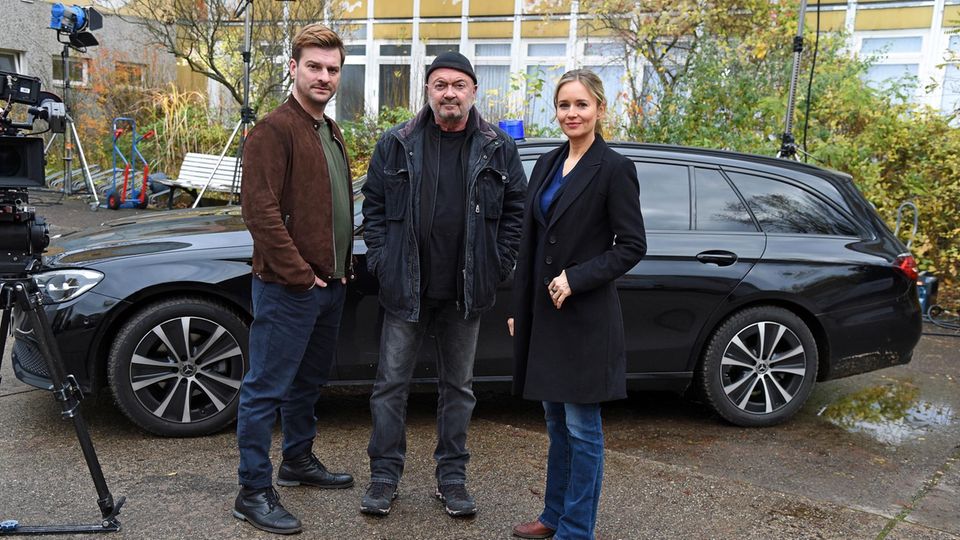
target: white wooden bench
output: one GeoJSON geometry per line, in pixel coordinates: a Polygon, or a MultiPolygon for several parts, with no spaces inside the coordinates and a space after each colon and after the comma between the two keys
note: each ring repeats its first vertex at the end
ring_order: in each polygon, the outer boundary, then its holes
{"type": "Polygon", "coordinates": [[[233,194],[240,189],[240,177],[238,177],[236,185],[234,185],[234,172],[236,165],[236,157],[224,156],[217,167],[220,156],[192,152],[186,154],[176,179],[158,175],[151,175],[151,180],[167,186],[170,190],[168,207],[172,208],[173,202],[177,189],[189,192],[196,198],[206,191],[226,192],[233,194]]]}

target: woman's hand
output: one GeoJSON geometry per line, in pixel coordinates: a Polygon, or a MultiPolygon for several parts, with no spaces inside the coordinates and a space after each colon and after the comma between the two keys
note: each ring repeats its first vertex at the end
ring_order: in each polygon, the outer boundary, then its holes
{"type": "Polygon", "coordinates": [[[548,288],[551,298],[556,308],[560,309],[565,299],[573,294],[569,286],[564,269],[560,275],[556,277],[549,283],[548,288]]]}
{"type": "Polygon", "coordinates": [[[509,333],[509,334],[512,338],[514,335],[514,319],[515,318],[511,317],[507,319],[507,325],[509,333]]]}

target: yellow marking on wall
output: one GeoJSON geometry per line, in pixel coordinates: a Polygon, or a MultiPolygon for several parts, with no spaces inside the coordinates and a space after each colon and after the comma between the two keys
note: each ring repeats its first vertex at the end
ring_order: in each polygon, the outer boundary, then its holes
{"type": "Polygon", "coordinates": [[[930,28],[933,12],[933,7],[912,7],[908,8],[870,9],[857,9],[855,31],[904,29],[921,28],[930,28]]]}
{"type": "Polygon", "coordinates": [[[409,40],[412,36],[412,23],[379,23],[374,25],[374,39],[399,40],[409,40]]]}
{"type": "Polygon", "coordinates": [[[943,17],[943,27],[955,27],[960,26],[960,6],[956,5],[945,6],[943,17]]]}
{"type": "Polygon", "coordinates": [[[411,18],[413,15],[413,0],[382,0],[374,2],[374,18],[411,18]]]}
{"type": "Polygon", "coordinates": [[[461,0],[422,0],[420,8],[420,15],[425,17],[436,16],[442,16],[447,17],[454,16],[459,17],[462,13],[462,4],[461,0]]]}
{"type": "MultiPolygon", "coordinates": [[[[525,0],[524,5],[524,13],[547,14],[570,14],[570,0],[525,0]]],[[[581,2],[580,12],[589,10],[589,1],[587,2],[581,2]]]]}
{"type": "Polygon", "coordinates": [[[468,34],[469,38],[512,38],[513,32],[513,23],[508,21],[502,22],[470,22],[468,28],[468,34]]]}
{"type": "Polygon", "coordinates": [[[342,0],[341,5],[352,9],[345,11],[341,15],[340,17],[350,19],[363,18],[367,18],[367,0],[342,0]]]}
{"type": "Polygon", "coordinates": [[[536,21],[523,21],[521,24],[521,33],[522,37],[530,38],[545,37],[567,37],[569,34],[569,21],[548,21],[538,20],[536,21]]]}
{"type": "Polygon", "coordinates": [[[420,23],[420,38],[446,39],[460,39],[461,25],[458,23],[420,23]]]}
{"type": "MultiPolygon", "coordinates": [[[[845,19],[846,15],[845,11],[834,11],[832,12],[821,12],[820,17],[820,27],[821,31],[836,31],[843,30],[845,25],[845,19]]],[[[807,28],[814,30],[816,29],[817,15],[815,11],[812,13],[808,12],[805,19],[807,28]]]]}
{"type": "Polygon", "coordinates": [[[495,15],[508,16],[513,16],[515,4],[513,0],[472,0],[469,7],[469,14],[472,16],[491,16],[495,15]]]}

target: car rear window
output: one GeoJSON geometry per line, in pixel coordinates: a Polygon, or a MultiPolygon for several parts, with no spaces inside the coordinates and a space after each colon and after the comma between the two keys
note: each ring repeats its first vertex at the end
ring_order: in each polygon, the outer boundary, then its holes
{"type": "Polygon", "coordinates": [[[743,196],[764,232],[773,233],[835,235],[840,236],[858,236],[858,230],[849,219],[825,200],[813,193],[797,186],[770,178],[735,172],[728,172],[729,177],[743,196]]]}

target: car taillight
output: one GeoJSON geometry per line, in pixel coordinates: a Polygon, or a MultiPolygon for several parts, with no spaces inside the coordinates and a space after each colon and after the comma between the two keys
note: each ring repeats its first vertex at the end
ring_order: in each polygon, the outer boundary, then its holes
{"type": "Polygon", "coordinates": [[[897,257],[894,263],[895,266],[902,271],[907,278],[914,282],[917,280],[919,272],[915,259],[909,254],[902,254],[897,257]]]}

